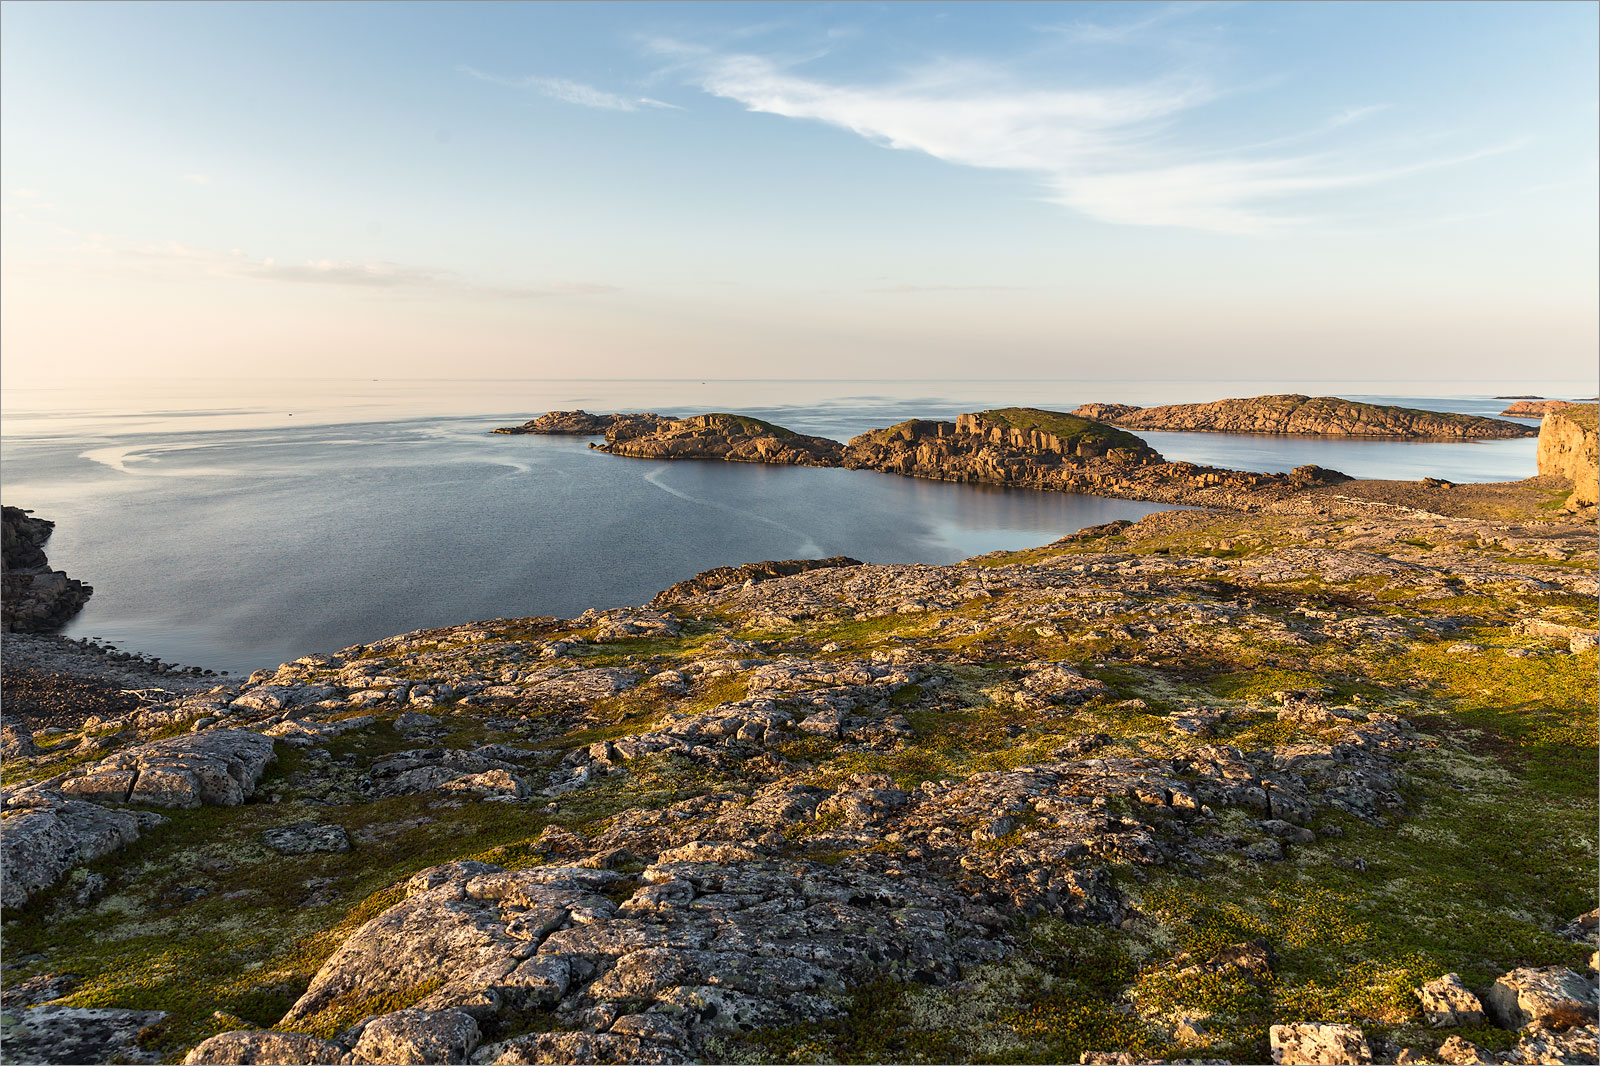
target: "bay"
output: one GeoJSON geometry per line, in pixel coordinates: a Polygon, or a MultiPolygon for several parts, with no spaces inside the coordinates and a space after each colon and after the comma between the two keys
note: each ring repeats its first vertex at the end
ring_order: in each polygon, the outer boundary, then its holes
{"type": "MultiPolygon", "coordinates": [[[[917,382],[353,382],[307,386],[201,381],[50,391],[6,390],[1,442],[6,504],[27,507],[58,524],[48,549],[52,565],[96,586],[95,595],[65,633],[101,638],[175,662],[238,672],[423,627],[642,603],[662,587],[712,567],[766,559],[847,555],[879,563],[947,563],[987,551],[1035,546],[1087,525],[1148,514],[1162,505],[916,480],[876,473],[705,462],[662,463],[607,456],[580,439],[490,435],[489,430],[553,409],[655,410],[667,415],[733,409],[837,440],[911,417],[952,418],[959,412],[1015,403],[1067,409],[1088,399],[1148,403],[1217,398],[1217,383],[917,382]]],[[[1461,481],[1514,479],[1534,473],[1533,440],[1469,443],[1332,441],[1205,434],[1146,434],[1167,457],[1259,470],[1285,470],[1308,461],[1367,477],[1442,476],[1461,481]]],[[[1384,402],[1487,414],[1504,406],[1487,395],[1398,398],[1362,393],[1384,402]]],[[[1285,389],[1233,383],[1225,391],[1236,396],[1285,389]]]]}

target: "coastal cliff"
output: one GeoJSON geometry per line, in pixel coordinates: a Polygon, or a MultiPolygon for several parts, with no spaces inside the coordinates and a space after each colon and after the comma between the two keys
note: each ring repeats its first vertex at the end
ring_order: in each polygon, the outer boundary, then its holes
{"type": "Polygon", "coordinates": [[[1250,511],[1267,501],[1315,485],[1331,485],[1348,479],[1343,474],[1308,465],[1288,474],[1266,474],[1223,470],[1189,463],[1168,462],[1136,436],[1082,417],[1028,408],[1011,408],[961,415],[956,422],[912,420],[851,439],[842,464],[849,469],[868,469],[938,480],[979,483],[1177,503],[1206,504],[1250,511]]]}
{"type": "Polygon", "coordinates": [[[839,466],[844,446],[830,439],[800,434],[757,418],[733,414],[713,413],[682,419],[659,419],[651,426],[642,422],[617,425],[606,432],[606,444],[600,447],[611,454],[654,459],[709,459],[807,466],[839,466]]]}
{"type": "Polygon", "coordinates": [[[1093,403],[1080,406],[1073,414],[1129,429],[1159,431],[1259,433],[1300,435],[1451,439],[1506,439],[1534,436],[1536,429],[1499,419],[1363,403],[1339,398],[1288,394],[1144,408],[1117,404],[1093,403]]]}
{"type": "Polygon", "coordinates": [[[1600,424],[1600,405],[1573,404],[1545,413],[1540,426],[1537,457],[1539,474],[1554,475],[1572,481],[1574,488],[1565,507],[1570,510],[1593,506],[1600,502],[1600,445],[1597,441],[1597,428],[1600,424]]]}
{"type": "Polygon", "coordinates": [[[0,565],[3,569],[3,627],[6,632],[46,632],[60,628],[76,614],[93,593],[92,587],[67,576],[65,572],[51,570],[43,547],[53,531],[55,523],[33,517],[30,511],[5,506],[0,515],[0,565]]]}

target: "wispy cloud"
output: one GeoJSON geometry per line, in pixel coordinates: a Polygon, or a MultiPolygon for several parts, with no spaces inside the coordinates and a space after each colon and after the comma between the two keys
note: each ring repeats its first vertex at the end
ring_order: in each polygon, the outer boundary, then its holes
{"type": "Polygon", "coordinates": [[[1089,44],[1126,44],[1149,36],[1152,31],[1163,30],[1176,21],[1196,13],[1218,7],[1212,3],[1174,3],[1150,10],[1136,18],[1113,22],[1097,22],[1085,19],[1075,20],[1069,23],[1045,27],[1075,42],[1089,44]]]}
{"type": "MultiPolygon", "coordinates": [[[[1119,224],[1173,226],[1237,234],[1258,234],[1312,222],[1312,206],[1287,200],[1390,181],[1506,148],[1453,157],[1361,164],[1349,153],[1286,151],[1287,144],[1196,149],[1184,136],[1183,122],[1199,109],[1227,95],[1204,76],[1191,70],[1137,84],[1071,89],[1038,88],[989,65],[947,61],[874,84],[851,84],[803,76],[793,66],[751,54],[721,54],[668,41],[656,43],[656,51],[669,55],[708,93],[741,103],[751,111],[822,122],[848,130],[885,147],[920,152],[957,165],[1011,170],[1037,175],[1046,199],[1099,221],[1119,224]]],[[[1304,134],[1283,141],[1309,140],[1377,113],[1383,105],[1348,109],[1329,120],[1307,123],[1304,134]]]]}
{"type": "Polygon", "coordinates": [[[1332,116],[1328,121],[1329,126],[1335,128],[1348,125],[1363,120],[1388,109],[1390,105],[1385,103],[1355,107],[1348,107],[1332,116]]]}
{"type": "Polygon", "coordinates": [[[449,270],[406,265],[378,259],[333,260],[317,259],[300,262],[280,262],[275,257],[255,258],[238,249],[226,251],[194,247],[174,242],[125,247],[103,237],[91,238],[91,249],[127,262],[139,262],[161,271],[276,282],[411,291],[444,291],[513,299],[533,299],[556,296],[597,296],[621,291],[613,285],[583,281],[556,281],[538,285],[501,285],[476,282],[449,270]]]}
{"type": "Polygon", "coordinates": [[[196,173],[182,175],[182,180],[189,183],[205,186],[213,184],[213,180],[209,175],[196,173]]]}
{"type": "Polygon", "coordinates": [[[468,75],[483,81],[513,89],[531,90],[547,97],[569,103],[594,109],[632,112],[648,108],[665,109],[679,109],[675,105],[644,96],[629,97],[610,92],[582,83],[562,78],[533,75],[511,78],[488,74],[468,67],[463,69],[468,75]]]}

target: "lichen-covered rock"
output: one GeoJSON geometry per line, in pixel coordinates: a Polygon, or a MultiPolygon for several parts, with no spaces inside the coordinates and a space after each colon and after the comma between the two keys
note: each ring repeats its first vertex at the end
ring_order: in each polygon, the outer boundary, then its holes
{"type": "Polygon", "coordinates": [[[657,1065],[683,1063],[685,1057],[670,1047],[634,1036],[602,1032],[580,1032],[532,1033],[482,1047],[472,1058],[474,1063],[498,1066],[560,1066],[572,1063],[657,1065]]]}
{"type": "Polygon", "coordinates": [[[176,808],[238,805],[254,791],[266,766],[274,760],[273,738],[245,729],[218,729],[156,741],[120,751],[62,782],[59,789],[65,794],[104,803],[127,803],[176,808]]]}
{"type": "Polygon", "coordinates": [[[354,1064],[402,1064],[406,1066],[423,1066],[427,1064],[466,1064],[481,1040],[478,1025],[471,1015],[458,1010],[426,1010],[404,1009],[376,1017],[365,1022],[351,1051],[349,1061],[354,1064]]]}
{"type": "Polygon", "coordinates": [[[350,841],[345,829],[339,825],[310,822],[302,822],[269,830],[262,832],[262,841],[276,851],[286,855],[297,855],[315,852],[346,852],[350,850],[350,841]]]}
{"type": "Polygon", "coordinates": [[[1371,1050],[1360,1028],[1350,1024],[1328,1024],[1301,1023],[1273,1025],[1268,1029],[1272,1061],[1283,1066],[1349,1066],[1373,1062],[1371,1050]]]}
{"type": "Polygon", "coordinates": [[[1451,1036],[1442,1043],[1435,1055],[1445,1066],[1498,1066],[1500,1060],[1474,1043],[1465,1040],[1458,1036],[1451,1036]]]}
{"type": "Polygon", "coordinates": [[[186,1066],[297,1066],[334,1066],[348,1061],[346,1048],[336,1043],[305,1034],[255,1030],[240,1030],[222,1033],[205,1040],[190,1051],[183,1061],[186,1066]]]}
{"type": "Polygon", "coordinates": [[[3,1039],[5,1061],[16,1063],[155,1063],[161,1061],[161,1055],[139,1048],[140,1035],[167,1018],[166,1012],[109,1008],[80,1008],[46,1004],[21,1010],[6,1012],[7,1024],[3,1039]]]}
{"type": "Polygon", "coordinates": [[[37,892],[57,882],[69,869],[102,857],[136,840],[143,829],[165,820],[159,816],[137,812],[113,810],[47,790],[31,790],[8,798],[6,816],[0,822],[0,855],[3,859],[3,894],[0,899],[6,907],[21,907],[37,892]]]}
{"type": "Polygon", "coordinates": [[[1422,986],[1417,992],[1426,1020],[1435,1027],[1474,1026],[1483,1024],[1484,1012],[1480,999],[1462,984],[1458,974],[1449,973],[1422,986]]]}
{"type": "Polygon", "coordinates": [[[1521,1033],[1517,1045],[1506,1057],[1504,1061],[1517,1064],[1556,1064],[1560,1066],[1590,1066],[1600,1060],[1600,1046],[1596,1043],[1600,1035],[1600,1028],[1591,1025],[1577,1026],[1559,1032],[1535,1026],[1521,1033]]]}
{"type": "Polygon", "coordinates": [[[1597,1011],[1597,997],[1595,985],[1565,967],[1552,966],[1539,968],[1518,968],[1497,979],[1484,998],[1484,1005],[1495,1022],[1505,1028],[1516,1029],[1533,1026],[1555,1030],[1595,1024],[1597,1011]]]}

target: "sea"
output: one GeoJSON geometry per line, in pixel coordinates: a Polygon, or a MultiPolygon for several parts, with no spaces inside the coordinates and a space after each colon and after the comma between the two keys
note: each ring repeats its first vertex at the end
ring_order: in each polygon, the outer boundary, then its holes
{"type": "MultiPolygon", "coordinates": [[[[256,381],[191,379],[0,388],[0,494],[57,525],[46,548],[52,566],[95,586],[94,596],[64,631],[177,663],[239,673],[412,630],[504,617],[558,615],[646,602],[656,591],[705,569],[751,561],[845,555],[876,563],[948,563],[989,551],[1037,546],[1087,526],[1143,516],[1166,505],[920,480],[873,472],[615,457],[591,450],[586,439],[490,433],[552,410],[653,411],[670,416],[724,410],[756,415],[800,432],[840,439],[913,417],[952,419],[960,412],[1015,405],[1067,410],[1089,400],[1150,405],[1294,391],[1471,414],[1499,414],[1508,392],[1570,397],[1593,395],[1594,383],[1291,382],[602,380],[256,381]]],[[[1476,482],[1520,479],[1536,473],[1536,440],[1468,442],[1370,441],[1188,433],[1145,433],[1165,457],[1240,469],[1282,471],[1311,462],[1358,477],[1476,482]]]]}

